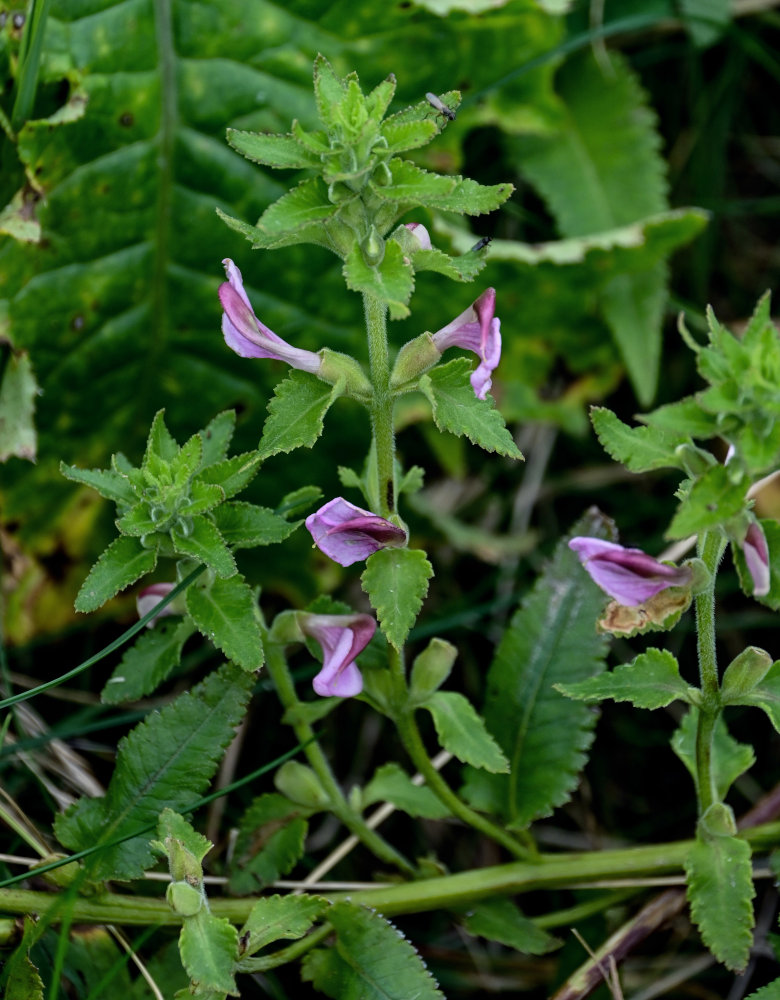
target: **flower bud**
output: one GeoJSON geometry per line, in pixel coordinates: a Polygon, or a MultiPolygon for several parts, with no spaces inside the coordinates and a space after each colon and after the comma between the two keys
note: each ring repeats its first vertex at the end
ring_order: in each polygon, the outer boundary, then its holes
{"type": "Polygon", "coordinates": [[[372,226],[368,235],[361,244],[361,249],[364,260],[367,265],[373,267],[378,266],[382,262],[385,251],[385,244],[375,226],[372,226]]]}
{"type": "Polygon", "coordinates": [[[372,386],[359,363],[350,356],[324,347],[319,353],[321,362],[317,375],[321,380],[334,385],[340,381],[344,382],[344,394],[352,398],[365,402],[371,399],[373,392],[372,386]]]}
{"type": "Polygon", "coordinates": [[[721,686],[721,695],[725,703],[734,703],[754,689],[762,681],[772,664],[772,658],[767,652],[757,647],[750,646],[745,649],[729,664],[724,673],[721,686]]]}
{"type": "Polygon", "coordinates": [[[328,806],[329,799],[316,775],[312,769],[296,761],[291,760],[286,762],[279,768],[274,777],[274,783],[278,791],[292,801],[308,808],[319,809],[328,806]]]}
{"type": "Polygon", "coordinates": [[[411,693],[414,698],[425,699],[442,685],[449,675],[457,655],[457,648],[450,643],[440,638],[433,638],[424,651],[417,656],[413,663],[411,675],[411,693]]]}
{"type": "Polygon", "coordinates": [[[392,390],[397,390],[412,383],[438,362],[441,356],[441,352],[434,343],[431,334],[426,332],[410,341],[401,348],[391,375],[390,385],[392,390]]]}

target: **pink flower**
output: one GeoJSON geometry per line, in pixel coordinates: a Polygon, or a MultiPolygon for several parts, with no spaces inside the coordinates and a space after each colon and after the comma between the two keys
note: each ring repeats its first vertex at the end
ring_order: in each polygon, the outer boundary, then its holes
{"type": "Polygon", "coordinates": [[[305,524],[319,549],[342,566],[348,566],[369,556],[381,548],[393,545],[403,545],[407,538],[404,530],[386,519],[356,506],[338,496],[307,517],[305,524]]]}
{"type": "MultiPolygon", "coordinates": [[[[157,606],[170,592],[175,587],[174,583],[159,582],[148,586],[140,591],[136,598],[137,611],[139,619],[143,617],[157,606]]],[[[146,627],[152,628],[160,617],[178,614],[182,613],[175,607],[176,601],[165,606],[159,613],[149,620],[146,627]]]]}
{"type": "Polygon", "coordinates": [[[432,247],[430,236],[425,226],[420,223],[415,222],[405,224],[407,229],[414,235],[420,244],[420,249],[430,250],[432,247]]]}
{"type": "Polygon", "coordinates": [[[660,562],[638,549],[625,547],[596,538],[576,537],[570,540],[569,547],[576,552],[584,567],[597,585],[621,605],[632,607],[640,605],[661,591],[670,587],[690,585],[693,578],[692,570],[688,566],[676,567],[660,562]]]}
{"type": "Polygon", "coordinates": [[[244,291],[241,273],[231,259],[227,258],[223,260],[228,280],[219,287],[219,296],[223,307],[222,330],[227,345],[241,357],[254,358],[269,358],[283,361],[295,368],[315,374],[319,371],[322,362],[319,354],[293,347],[284,341],[258,320],[244,291]]]}
{"type": "Polygon", "coordinates": [[[303,633],[316,639],[322,648],[324,656],[322,669],[313,679],[314,691],[321,696],[351,697],[360,693],[363,686],[362,676],[354,661],[369,643],[376,630],[376,621],[368,614],[338,615],[322,615],[300,612],[296,617],[303,633]]]}
{"type": "Polygon", "coordinates": [[[753,582],[753,595],[758,596],[765,596],[770,591],[770,571],[768,546],[764,532],[759,522],[753,521],[748,528],[742,547],[747,567],[753,582]]]}
{"type": "Polygon", "coordinates": [[[501,350],[500,320],[494,315],[496,294],[495,289],[489,287],[471,306],[450,323],[432,336],[432,341],[441,354],[449,347],[457,346],[474,352],[480,358],[480,363],[470,377],[471,384],[478,398],[484,399],[492,384],[492,373],[499,363],[501,350]]]}

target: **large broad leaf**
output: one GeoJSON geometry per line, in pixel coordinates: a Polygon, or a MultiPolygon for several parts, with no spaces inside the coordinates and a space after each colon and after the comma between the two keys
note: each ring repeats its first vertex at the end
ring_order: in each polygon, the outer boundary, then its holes
{"type": "Polygon", "coordinates": [[[119,743],[116,767],[105,797],[81,799],[57,818],[54,829],[62,845],[77,851],[98,845],[106,847],[88,859],[89,875],[96,880],[138,878],[153,861],[148,836],[140,835],[117,844],[120,839],[155,823],[160,812],[166,806],[180,812],[195,800],[214,774],[223,749],[230,741],[243,714],[253,681],[251,676],[231,666],[226,666],[158,713],[154,712],[119,743]]]}
{"type": "MultiPolygon", "coordinates": [[[[559,92],[567,105],[568,117],[562,129],[554,135],[524,140],[519,145],[522,172],[529,177],[551,207],[564,237],[604,232],[667,209],[664,170],[654,120],[635,77],[618,53],[611,53],[608,74],[589,52],[569,60],[559,75],[559,92]]],[[[657,264],[640,274],[617,276],[604,291],[603,308],[640,401],[647,405],[655,393],[660,357],[662,312],[665,299],[666,272],[663,264],[657,264]]]]}
{"type": "MultiPolygon", "coordinates": [[[[590,708],[564,698],[553,685],[578,683],[603,671],[607,640],[596,632],[596,623],[606,598],[582,569],[564,540],[556,551],[555,556],[513,618],[499,646],[488,674],[488,689],[484,712],[485,721],[511,764],[510,775],[486,775],[484,771],[468,770],[465,794],[476,807],[499,813],[512,828],[522,828],[566,801],[574,789],[592,739],[595,716],[590,708]]],[[[575,526],[574,534],[606,536],[610,533],[605,520],[588,516],[575,526]]]]}

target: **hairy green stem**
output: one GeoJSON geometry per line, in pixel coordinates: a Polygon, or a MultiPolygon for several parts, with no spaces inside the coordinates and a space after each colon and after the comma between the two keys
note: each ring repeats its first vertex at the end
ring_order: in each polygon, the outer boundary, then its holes
{"type": "MultiPolygon", "coordinates": [[[[344,899],[374,908],[388,917],[397,914],[458,908],[497,895],[511,895],[543,889],[570,887],[620,878],[683,874],[683,865],[695,841],[683,841],[623,849],[540,856],[534,863],[520,861],[386,887],[342,893],[325,893],[313,886],[317,894],[333,901],[344,899]]],[[[158,897],[107,893],[75,899],[69,908],[72,920],[79,923],[138,925],[152,924],[179,925],[182,919],[170,907],[161,892],[158,897]]],[[[59,901],[61,894],[11,888],[0,891],[0,912],[44,914],[59,901]]],[[[245,921],[259,898],[211,899],[208,904],[214,914],[239,924],[245,921]]],[[[740,832],[739,836],[757,849],[772,849],[780,843],[780,822],[774,822],[740,832]]]]}
{"type": "Polygon", "coordinates": [[[379,834],[368,826],[362,816],[349,805],[309,724],[299,718],[299,714],[295,711],[301,704],[297,696],[292,678],[289,671],[282,647],[269,641],[266,645],[267,667],[282,705],[296,719],[291,724],[296,735],[304,747],[304,752],[323,789],[328,796],[331,810],[355,836],[381,860],[392,865],[408,875],[415,875],[414,866],[379,834]]]}
{"type": "Polygon", "coordinates": [[[396,511],[395,484],[394,480],[395,446],[393,419],[394,402],[390,389],[390,369],[386,322],[387,308],[384,302],[367,292],[364,296],[364,304],[369,354],[370,375],[373,388],[371,415],[373,438],[376,455],[377,495],[380,516],[387,517],[396,511]]]}
{"type": "Polygon", "coordinates": [[[710,574],[710,580],[706,589],[697,595],[695,599],[698,658],[702,700],[698,715],[695,750],[699,814],[703,815],[706,810],[719,800],[712,765],[712,747],[715,728],[721,712],[720,691],[716,651],[715,606],[715,585],[718,565],[725,547],[725,541],[719,532],[705,532],[699,540],[698,549],[699,555],[710,574]]]}
{"type": "Polygon", "coordinates": [[[398,729],[401,739],[410,757],[432,791],[448,807],[452,814],[504,847],[516,858],[528,858],[530,852],[505,830],[481,814],[473,810],[457,796],[433,765],[425,747],[411,707],[407,707],[398,713],[394,720],[398,729]]]}

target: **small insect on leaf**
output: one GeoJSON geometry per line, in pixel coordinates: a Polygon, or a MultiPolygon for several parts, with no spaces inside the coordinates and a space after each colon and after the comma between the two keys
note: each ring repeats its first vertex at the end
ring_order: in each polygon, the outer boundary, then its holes
{"type": "Polygon", "coordinates": [[[456,117],[456,113],[448,107],[432,92],[427,92],[425,96],[430,105],[452,122],[456,117]]]}
{"type": "Polygon", "coordinates": [[[493,236],[485,236],[476,243],[471,247],[470,252],[476,252],[480,251],[488,246],[492,242],[493,236]]]}

